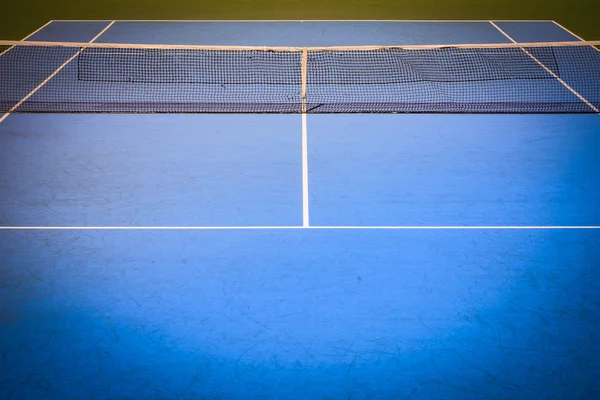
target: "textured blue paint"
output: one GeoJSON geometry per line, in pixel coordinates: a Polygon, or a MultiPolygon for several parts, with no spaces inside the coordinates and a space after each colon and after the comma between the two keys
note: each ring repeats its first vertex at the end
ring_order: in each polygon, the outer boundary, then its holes
{"type": "Polygon", "coordinates": [[[233,399],[358,398],[391,399],[411,395],[425,399],[479,399],[484,392],[491,399],[584,398],[600,394],[592,373],[599,370],[597,339],[600,283],[597,272],[599,234],[595,232],[535,231],[411,231],[108,232],[0,232],[4,285],[0,298],[3,305],[0,349],[6,367],[1,391],[17,398],[216,398],[233,399]]]}
{"type": "Polygon", "coordinates": [[[564,30],[554,23],[544,22],[496,22],[497,25],[517,42],[550,42],[573,41],[578,41],[578,39],[568,32],[564,30]]]}
{"type": "Polygon", "coordinates": [[[78,42],[88,42],[101,32],[111,21],[89,22],[66,22],[54,21],[40,31],[28,38],[28,41],[46,41],[61,42],[65,41],[78,42]]]}
{"type": "Polygon", "coordinates": [[[309,167],[312,223],[318,225],[600,225],[600,118],[596,115],[416,115],[309,115],[309,167]]]}
{"type": "Polygon", "coordinates": [[[300,225],[302,216],[301,169],[301,136],[300,115],[278,115],[267,117],[260,115],[229,116],[225,115],[36,115],[17,114],[6,120],[1,126],[0,152],[5,155],[0,160],[0,222],[4,225],[238,225],[300,225]]]}
{"type": "MultiPolygon", "coordinates": [[[[437,231],[317,230],[265,231],[32,231],[0,231],[0,397],[10,399],[411,399],[600,399],[599,372],[600,291],[598,230],[471,230],[437,231]]],[[[247,115],[12,115],[0,124],[0,224],[49,224],[190,225],[301,224],[300,116],[247,115]]],[[[371,224],[599,224],[598,180],[600,127],[597,116],[357,115],[359,116],[308,116],[310,208],[312,223],[371,224]]],[[[262,25],[140,24],[122,23],[108,30],[104,39],[133,42],[240,44],[388,44],[503,40],[485,24],[363,24],[343,23],[262,25]]],[[[89,40],[102,29],[103,24],[53,23],[34,37],[43,40],[89,40]]],[[[502,25],[515,39],[549,38],[553,26],[544,24],[502,25]]]]}
{"type": "Polygon", "coordinates": [[[354,45],[390,45],[438,43],[442,44],[459,43],[501,43],[506,41],[505,37],[488,23],[441,23],[379,22],[249,22],[240,23],[228,22],[200,23],[192,22],[117,22],[97,41],[102,42],[133,43],[176,44],[220,45],[272,46],[331,46],[354,45]]]}

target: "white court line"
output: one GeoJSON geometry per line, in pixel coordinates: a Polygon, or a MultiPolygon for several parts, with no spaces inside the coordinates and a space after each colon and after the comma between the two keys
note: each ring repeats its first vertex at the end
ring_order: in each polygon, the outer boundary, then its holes
{"type": "MultiPolygon", "coordinates": [[[[54,21],[51,20],[37,29],[20,40],[23,41],[24,41],[28,39],[46,27],[54,21]]],[[[14,45],[10,47],[5,51],[1,53],[0,52],[0,56],[2,56],[6,54],[12,49],[15,47],[14,45]]]]}
{"type": "MultiPolygon", "coordinates": [[[[585,41],[583,38],[577,35],[559,23],[555,21],[552,21],[553,23],[563,30],[570,34],[576,38],[581,41],[585,41]]],[[[600,52],[600,49],[594,46],[590,46],[595,50],[600,52]]]]}
{"type": "MultiPolygon", "coordinates": [[[[56,75],[67,65],[81,53],[84,49],[80,49],[79,51],[60,66],[49,76],[34,89],[22,99],[6,113],[0,118],[0,123],[2,123],[6,118],[26,101],[56,75]]],[[[115,21],[112,21],[99,33],[87,43],[93,43],[105,32],[113,25],[115,21]]]]}
{"type": "MultiPolygon", "coordinates": [[[[521,47],[522,51],[523,51],[538,64],[543,68],[556,79],[566,88],[579,98],[582,101],[595,112],[600,114],[600,110],[591,103],[576,91],[572,88],[552,71],[543,64],[539,60],[523,47],[521,47]]],[[[495,28],[513,43],[517,44],[518,42],[516,41],[499,27],[492,21],[489,21],[495,28]]]]}
{"type": "Polygon", "coordinates": [[[307,117],[306,113],[302,113],[302,174],[303,196],[303,227],[309,227],[309,203],[308,180],[308,155],[307,132],[307,117]]]}
{"type": "Polygon", "coordinates": [[[33,36],[35,34],[39,32],[43,29],[49,25],[54,21],[50,20],[40,27],[34,31],[23,38],[22,41],[26,40],[33,36]]]}
{"type": "MultiPolygon", "coordinates": [[[[123,19],[114,21],[119,22],[184,22],[231,23],[245,23],[268,22],[406,22],[429,23],[471,23],[475,22],[480,23],[487,23],[488,20],[422,20],[390,19],[379,20],[371,19],[330,19],[316,20],[312,19],[294,20],[262,20],[258,19],[252,20],[214,20],[180,19],[176,20],[162,19],[149,20],[139,19],[123,19]]],[[[500,22],[554,22],[550,20],[494,20],[500,22]]],[[[105,22],[110,20],[54,20],[57,22],[105,22]]]]}
{"type": "Polygon", "coordinates": [[[133,231],[144,230],[599,230],[600,226],[311,226],[307,227],[303,226],[0,226],[0,231],[5,230],[73,230],[77,231],[82,230],[129,230],[133,231]]]}

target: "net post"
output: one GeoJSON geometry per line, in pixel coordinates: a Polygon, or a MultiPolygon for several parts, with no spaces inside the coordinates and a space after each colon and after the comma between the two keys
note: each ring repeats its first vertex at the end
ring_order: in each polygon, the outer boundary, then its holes
{"type": "Polygon", "coordinates": [[[302,75],[301,79],[302,83],[302,113],[306,113],[306,103],[307,81],[307,72],[308,50],[307,48],[303,48],[302,53],[302,66],[301,71],[302,75]]]}

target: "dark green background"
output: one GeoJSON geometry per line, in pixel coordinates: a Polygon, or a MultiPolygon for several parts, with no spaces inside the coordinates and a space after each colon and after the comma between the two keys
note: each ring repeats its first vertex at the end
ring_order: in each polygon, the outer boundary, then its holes
{"type": "Polygon", "coordinates": [[[504,0],[498,1],[478,0],[263,0],[79,0],[45,1],[41,0],[8,0],[3,6],[0,28],[0,39],[19,39],[51,19],[549,19],[556,20],[587,40],[600,40],[600,0],[504,0]]]}

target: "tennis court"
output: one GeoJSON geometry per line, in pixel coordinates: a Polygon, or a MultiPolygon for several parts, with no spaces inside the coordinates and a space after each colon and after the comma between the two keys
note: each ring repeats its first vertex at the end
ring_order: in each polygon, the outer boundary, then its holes
{"type": "MultiPolygon", "coordinates": [[[[1,398],[16,399],[594,399],[599,397],[600,248],[600,50],[575,44],[582,40],[553,21],[273,21],[269,22],[51,21],[25,41],[111,44],[298,47],[439,45],[574,42],[555,61],[544,84],[533,83],[518,97],[531,105],[539,92],[556,101],[542,114],[524,113],[517,101],[507,113],[490,112],[492,106],[459,112],[397,112],[285,113],[134,113],[132,108],[164,94],[161,83],[144,81],[142,97],[126,98],[124,81],[115,82],[117,68],[107,75],[109,91],[93,93],[108,113],[95,109],[74,91],[60,91],[63,76],[72,73],[99,80],[95,64],[81,64],[85,51],[71,48],[25,57],[31,47],[21,46],[0,53],[0,105],[9,112],[0,117],[0,310],[1,398]],[[28,68],[38,74],[23,83],[15,71],[28,68]],[[48,110],[54,98],[61,109],[48,110]]],[[[469,95],[484,102],[487,92],[511,101],[515,90],[476,92],[481,86],[467,83],[469,95]]],[[[354,93],[364,86],[357,85],[349,95],[375,102],[382,92],[354,93]]],[[[250,85],[250,92],[235,92],[236,98],[250,97],[264,88],[250,85]]],[[[331,85],[328,92],[343,97],[345,88],[331,85]]],[[[192,79],[181,71],[161,78],[192,79]]],[[[536,57],[544,48],[526,48],[536,57]]]]}

